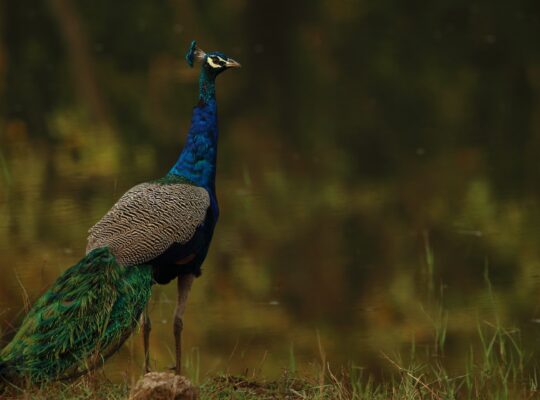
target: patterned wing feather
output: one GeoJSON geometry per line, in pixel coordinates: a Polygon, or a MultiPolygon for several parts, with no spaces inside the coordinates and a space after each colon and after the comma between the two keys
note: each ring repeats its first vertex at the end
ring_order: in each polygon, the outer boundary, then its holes
{"type": "Polygon", "coordinates": [[[126,266],[139,264],[147,262],[160,255],[174,243],[186,243],[192,238],[198,226],[203,223],[210,201],[208,192],[203,188],[183,183],[177,184],[143,183],[134,187],[123,195],[104,217],[89,230],[87,252],[100,247],[108,246],[120,265],[126,266]]]}

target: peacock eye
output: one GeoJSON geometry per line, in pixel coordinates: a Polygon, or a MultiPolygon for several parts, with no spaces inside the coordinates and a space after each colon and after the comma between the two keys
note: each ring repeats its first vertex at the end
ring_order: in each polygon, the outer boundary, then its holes
{"type": "Polygon", "coordinates": [[[211,57],[209,57],[207,61],[209,65],[213,68],[219,68],[223,65],[221,63],[220,65],[219,57],[213,56],[211,57]]]}

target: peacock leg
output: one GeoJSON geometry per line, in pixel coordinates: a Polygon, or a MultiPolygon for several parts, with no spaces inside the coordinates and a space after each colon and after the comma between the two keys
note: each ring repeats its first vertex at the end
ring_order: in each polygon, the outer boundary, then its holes
{"type": "Polygon", "coordinates": [[[181,344],[181,336],[183,328],[183,317],[186,306],[188,296],[194,279],[194,275],[190,274],[179,275],[177,281],[177,302],[174,317],[174,331],[176,351],[176,360],[175,373],[180,376],[181,370],[181,357],[182,353],[181,344]]]}
{"type": "Polygon", "coordinates": [[[149,345],[149,340],[151,328],[151,322],[149,316],[148,307],[148,303],[144,309],[143,314],[141,320],[142,324],[143,336],[144,354],[145,358],[144,365],[144,369],[145,373],[150,372],[149,345]]]}

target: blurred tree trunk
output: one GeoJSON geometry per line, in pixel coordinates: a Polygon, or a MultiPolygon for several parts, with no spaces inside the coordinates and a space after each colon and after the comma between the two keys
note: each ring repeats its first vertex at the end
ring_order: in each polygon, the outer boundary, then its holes
{"type": "Polygon", "coordinates": [[[104,100],[99,90],[96,78],[93,60],[88,47],[88,42],[79,17],[70,0],[49,0],[52,13],[57,20],[68,50],[70,66],[72,70],[73,78],[80,97],[87,106],[92,114],[100,124],[111,126],[111,120],[104,100]]]}

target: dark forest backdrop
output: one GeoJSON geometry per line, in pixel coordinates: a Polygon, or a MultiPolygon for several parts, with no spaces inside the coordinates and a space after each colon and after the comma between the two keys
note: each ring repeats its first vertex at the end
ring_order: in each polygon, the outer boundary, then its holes
{"type": "MultiPolygon", "coordinates": [[[[352,362],[375,369],[384,364],[379,354],[410,347],[411,340],[426,346],[433,343],[434,328],[446,330],[448,363],[459,362],[477,342],[477,326],[493,320],[520,329],[525,345],[532,351],[539,348],[540,242],[540,3],[533,1],[405,1],[316,0],[282,1],[159,1],[1,0],[0,13],[0,321],[7,338],[22,316],[28,299],[32,301],[65,269],[83,255],[87,229],[100,218],[124,191],[139,182],[164,175],[175,160],[185,138],[197,89],[197,72],[188,68],[182,57],[193,38],[206,50],[220,50],[241,62],[244,68],[219,77],[218,94],[221,129],[218,180],[222,216],[202,279],[197,281],[187,310],[186,345],[192,349],[189,368],[205,372],[260,368],[268,374],[279,374],[294,354],[301,369],[318,357],[317,331],[332,364],[352,362]]],[[[175,287],[154,288],[152,349],[159,368],[172,364],[172,314],[175,287]]],[[[110,374],[140,372],[141,348],[137,335],[113,361],[110,374]]]]}

